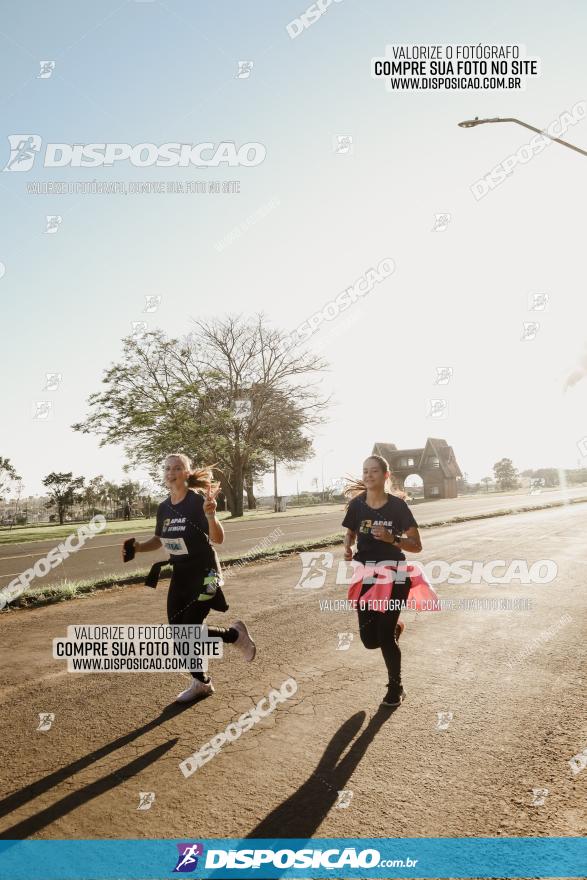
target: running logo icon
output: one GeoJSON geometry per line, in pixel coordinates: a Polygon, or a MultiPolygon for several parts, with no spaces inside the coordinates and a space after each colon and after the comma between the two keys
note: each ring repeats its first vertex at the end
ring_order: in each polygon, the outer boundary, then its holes
{"type": "Polygon", "coordinates": [[[448,730],[454,716],[452,711],[447,712],[438,712],[437,715],[436,729],[440,731],[448,730]]]}
{"type": "Polygon", "coordinates": [[[155,801],[155,792],[139,792],[139,805],[136,810],[144,811],[149,810],[155,801]]]}
{"type": "Polygon", "coordinates": [[[203,856],[203,844],[199,843],[184,843],[176,845],[179,853],[177,863],[173,871],[179,873],[187,873],[192,872],[196,869],[198,862],[198,857],[203,856]]]}
{"type": "Polygon", "coordinates": [[[583,752],[579,753],[569,760],[568,763],[570,767],[573,774],[576,775],[578,774],[587,767],[587,749],[584,749],[583,752]]]}
{"type": "Polygon", "coordinates": [[[234,418],[237,420],[242,422],[251,416],[252,408],[252,402],[248,399],[235,399],[233,403],[234,418]]]}
{"type": "Polygon", "coordinates": [[[8,137],[11,153],[10,157],[3,171],[29,171],[33,166],[37,154],[40,150],[42,140],[39,135],[8,135],[8,137]]]}
{"type": "Polygon", "coordinates": [[[545,788],[532,788],[533,796],[532,805],[535,806],[541,806],[545,804],[546,798],[549,794],[549,790],[545,788]]]}
{"type": "Polygon", "coordinates": [[[448,413],[448,402],[444,399],[430,399],[429,404],[428,417],[436,419],[446,418],[448,413]]]}
{"type": "Polygon", "coordinates": [[[56,66],[56,61],[39,61],[40,67],[40,71],[36,78],[40,79],[46,79],[51,78],[56,66]]]}
{"type": "Polygon", "coordinates": [[[354,150],[353,141],[353,137],[350,135],[338,135],[333,137],[333,152],[337,155],[353,155],[354,150]]]}
{"type": "Polygon", "coordinates": [[[47,731],[51,729],[52,724],[55,719],[55,713],[39,713],[39,726],[35,729],[38,731],[47,731]]]}
{"type": "Polygon", "coordinates": [[[58,230],[62,222],[62,215],[46,215],[46,224],[45,233],[50,234],[55,234],[58,230]]]}
{"type": "Polygon", "coordinates": [[[434,384],[439,385],[448,385],[453,375],[453,367],[436,367],[437,375],[436,379],[434,384]]]}
{"type": "Polygon", "coordinates": [[[238,61],[238,71],[235,78],[245,79],[250,77],[254,63],[253,61],[238,61]]]}
{"type": "Polygon", "coordinates": [[[295,589],[320,589],[325,583],[327,569],[332,569],[334,558],[332,552],[301,552],[300,557],[302,565],[302,572],[296,585],[295,589]]]}
{"type": "Polygon", "coordinates": [[[354,634],[351,632],[338,632],[338,641],[337,650],[349,650],[352,642],[354,638],[354,634]]]}
{"type": "Polygon", "coordinates": [[[148,332],[148,326],[147,322],[143,321],[132,321],[132,330],[131,337],[136,341],[142,339],[144,335],[148,332]]]}
{"type": "Polygon", "coordinates": [[[530,293],[528,299],[528,309],[531,311],[543,311],[547,309],[549,298],[549,293],[530,293]]]}
{"type": "Polygon", "coordinates": [[[523,330],[522,332],[521,341],[530,341],[535,339],[537,335],[540,325],[538,322],[523,322],[523,330]]]}
{"type": "Polygon", "coordinates": [[[341,809],[349,807],[353,796],[353,791],[349,789],[347,790],[341,790],[337,791],[338,797],[336,807],[341,809]]]}
{"type": "Polygon", "coordinates": [[[433,225],[432,231],[445,231],[447,228],[451,220],[451,213],[436,213],[435,216],[434,227],[433,225]]]}
{"type": "Polygon", "coordinates": [[[34,406],[33,419],[41,421],[42,420],[48,420],[51,416],[53,404],[52,401],[35,401],[34,406]]]}
{"type": "Polygon", "coordinates": [[[143,311],[146,313],[153,313],[157,311],[161,303],[162,297],[159,295],[145,295],[145,307],[143,311]]]}
{"type": "Polygon", "coordinates": [[[52,391],[56,391],[59,387],[62,380],[62,373],[46,373],[46,383],[42,390],[52,391]]]}

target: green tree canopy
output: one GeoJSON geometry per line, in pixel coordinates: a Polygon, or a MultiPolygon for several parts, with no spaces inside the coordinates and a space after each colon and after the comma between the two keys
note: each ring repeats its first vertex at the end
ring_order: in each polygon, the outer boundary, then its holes
{"type": "Polygon", "coordinates": [[[319,394],[319,377],[311,381],[312,374],[318,374],[327,367],[319,357],[289,345],[287,335],[268,326],[262,314],[253,320],[237,317],[196,322],[196,330],[184,339],[169,339],[160,331],[152,331],[139,339],[125,338],[122,360],[107,369],[102,381],[106,389],[89,397],[90,413],[84,422],[73,425],[75,430],[101,435],[101,444],[122,444],[132,465],[147,465],[154,479],[160,478],[161,461],[172,452],[185,452],[197,465],[213,464],[233,516],[242,515],[244,481],[247,476],[257,479],[269,470],[274,457],[287,464],[304,461],[312,455],[312,444],[307,434],[309,428],[321,422],[328,401],[319,394]]]}
{"type": "Polygon", "coordinates": [[[73,477],[72,472],[64,473],[52,472],[42,480],[43,485],[47,488],[50,498],[47,507],[56,507],[60,524],[63,524],[67,510],[77,501],[81,499],[81,491],[84,485],[84,477],[73,477]]]}
{"type": "Polygon", "coordinates": [[[517,488],[519,487],[518,472],[515,468],[511,459],[507,458],[503,458],[493,466],[494,474],[498,489],[504,491],[517,488]]]}
{"type": "Polygon", "coordinates": [[[8,458],[0,457],[0,497],[3,497],[5,492],[9,489],[10,484],[20,479],[14,467],[8,458]]]}

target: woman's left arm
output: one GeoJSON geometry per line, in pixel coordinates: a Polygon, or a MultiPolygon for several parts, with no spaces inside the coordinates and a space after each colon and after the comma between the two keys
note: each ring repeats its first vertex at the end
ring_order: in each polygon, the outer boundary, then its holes
{"type": "Polygon", "coordinates": [[[416,553],[421,552],[422,546],[421,540],[418,528],[413,526],[406,530],[405,536],[401,537],[400,541],[396,544],[401,550],[405,550],[409,552],[416,553]]]}
{"type": "Polygon", "coordinates": [[[224,529],[220,522],[216,516],[216,510],[217,504],[215,496],[209,491],[204,502],[204,512],[208,523],[210,540],[214,543],[218,544],[222,544],[224,540],[224,529]]]}
{"type": "Polygon", "coordinates": [[[399,541],[396,540],[396,535],[382,525],[372,526],[371,532],[372,536],[377,539],[391,544],[400,549],[415,553],[422,551],[422,546],[418,528],[415,526],[408,527],[405,531],[405,536],[401,536],[399,541]]]}

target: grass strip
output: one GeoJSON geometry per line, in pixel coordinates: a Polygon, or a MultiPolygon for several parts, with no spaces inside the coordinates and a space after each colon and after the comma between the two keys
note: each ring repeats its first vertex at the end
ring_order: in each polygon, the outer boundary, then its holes
{"type": "MultiPolygon", "coordinates": [[[[84,596],[99,591],[126,587],[130,585],[143,583],[149,569],[145,568],[135,572],[131,575],[116,574],[104,577],[74,581],[64,581],[60,583],[29,590],[7,605],[0,614],[6,613],[13,609],[36,608],[84,596]]],[[[252,563],[270,561],[304,551],[342,544],[343,538],[340,533],[310,540],[279,544],[273,547],[243,556],[223,558],[222,565],[227,582],[232,578],[234,569],[241,569],[252,563]]],[[[171,574],[171,567],[162,568],[160,580],[169,579],[171,574]]]]}

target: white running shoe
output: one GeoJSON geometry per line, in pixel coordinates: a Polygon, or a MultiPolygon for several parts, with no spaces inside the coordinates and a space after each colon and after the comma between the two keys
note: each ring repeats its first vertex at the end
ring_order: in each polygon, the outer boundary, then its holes
{"type": "Polygon", "coordinates": [[[248,629],[245,623],[241,620],[237,620],[232,624],[232,628],[236,629],[239,635],[237,639],[233,644],[242,654],[244,659],[248,662],[252,661],[255,657],[256,653],[256,647],[255,643],[251,637],[248,629]]]}
{"type": "Polygon", "coordinates": [[[190,702],[202,696],[206,696],[212,694],[215,690],[211,680],[207,684],[197,679],[193,679],[189,687],[182,691],[176,698],[176,702],[181,703],[190,702]]]}

